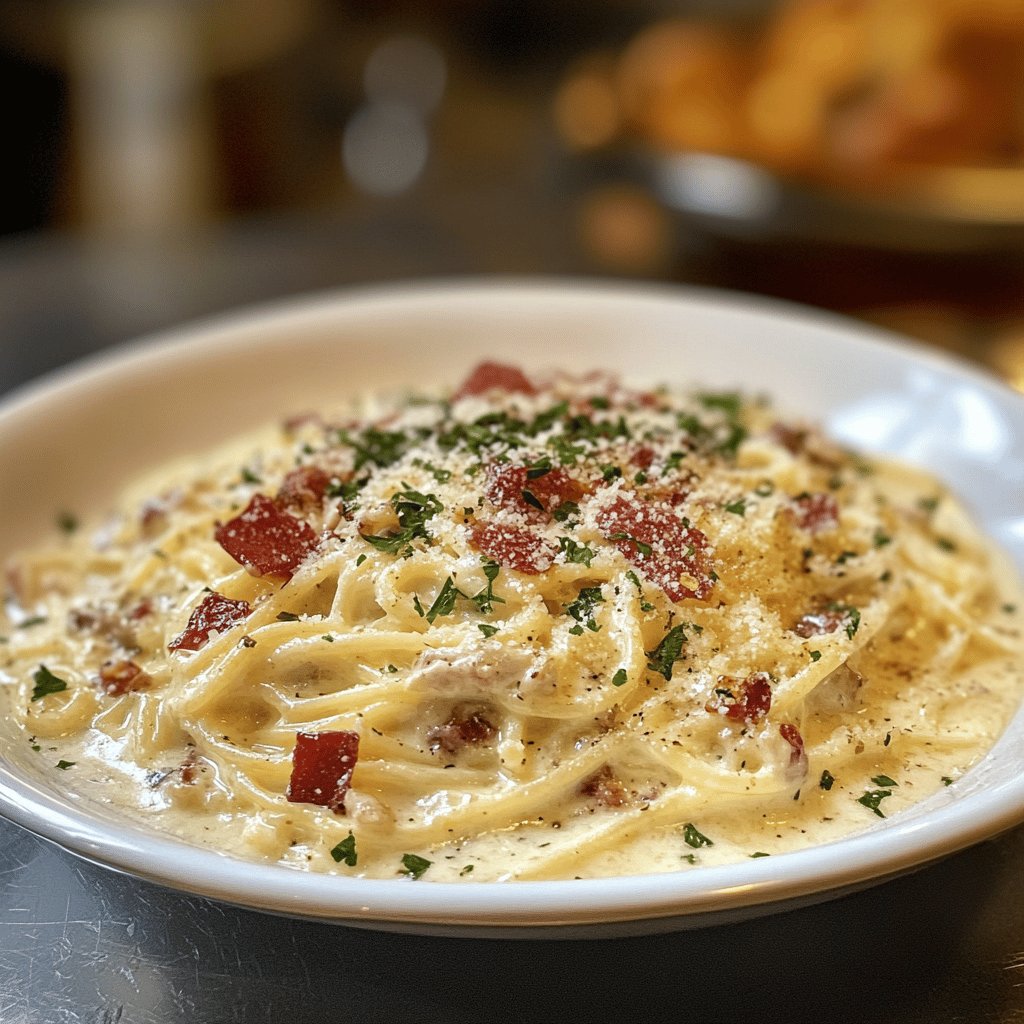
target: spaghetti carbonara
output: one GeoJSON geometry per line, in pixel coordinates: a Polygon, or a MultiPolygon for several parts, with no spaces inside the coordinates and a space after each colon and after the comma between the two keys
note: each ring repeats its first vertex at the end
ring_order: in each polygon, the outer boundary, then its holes
{"type": "Polygon", "coordinates": [[[511,367],[486,362],[451,395],[368,400],[337,415],[301,416],[139,482],[104,522],[84,528],[65,516],[65,537],[10,563],[0,673],[24,740],[61,784],[194,841],[252,858],[341,874],[447,880],[565,878],[660,871],[772,854],[863,829],[955,781],[996,739],[1020,697],[1021,653],[1015,591],[996,578],[988,549],[953,498],[929,477],[849,453],[806,424],[780,418],[768,403],[731,394],[631,389],[606,376],[532,378],[511,367]]]}

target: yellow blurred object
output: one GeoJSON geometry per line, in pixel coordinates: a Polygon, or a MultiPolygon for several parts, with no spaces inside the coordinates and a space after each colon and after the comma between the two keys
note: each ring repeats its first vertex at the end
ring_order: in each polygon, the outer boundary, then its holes
{"type": "Polygon", "coordinates": [[[788,174],[842,185],[885,186],[904,174],[930,167],[999,168],[1024,166],[1024,0],[786,0],[755,34],[674,18],[654,25],[636,37],[604,80],[614,84],[621,108],[623,137],[641,140],[657,150],[708,152],[747,159],[788,174]]]}

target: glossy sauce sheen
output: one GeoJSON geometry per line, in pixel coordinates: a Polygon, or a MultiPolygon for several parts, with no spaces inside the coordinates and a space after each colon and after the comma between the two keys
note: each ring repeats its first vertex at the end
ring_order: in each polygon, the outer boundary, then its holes
{"type": "Polygon", "coordinates": [[[206,461],[162,468],[127,492],[107,521],[14,560],[0,668],[24,741],[59,785],[112,804],[153,827],[242,856],[310,870],[430,881],[582,877],[678,870],[784,852],[870,828],[955,782],[993,744],[1020,700],[1022,672],[1017,583],[996,578],[988,548],[952,497],[928,476],[844,452],[813,428],[735,395],[632,390],[605,376],[532,378],[515,368],[485,363],[448,400],[375,401],[333,417],[307,416],[216,451],[206,461]]]}

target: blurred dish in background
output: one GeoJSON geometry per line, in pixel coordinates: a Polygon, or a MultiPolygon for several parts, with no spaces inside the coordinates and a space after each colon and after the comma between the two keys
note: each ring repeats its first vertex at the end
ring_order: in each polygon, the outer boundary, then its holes
{"type": "Polygon", "coordinates": [[[788,0],[753,24],[691,19],[664,19],[638,34],[620,55],[587,57],[570,73],[555,99],[555,116],[562,138],[576,151],[640,148],[654,188],[669,206],[726,221],[864,244],[918,248],[990,245],[1007,241],[996,229],[1024,224],[1024,2],[1016,0],[788,0]],[[863,221],[867,209],[884,217],[881,225],[863,221]],[[914,222],[924,220],[928,226],[922,237],[914,222]],[[954,233],[931,230],[943,221],[954,233]]]}

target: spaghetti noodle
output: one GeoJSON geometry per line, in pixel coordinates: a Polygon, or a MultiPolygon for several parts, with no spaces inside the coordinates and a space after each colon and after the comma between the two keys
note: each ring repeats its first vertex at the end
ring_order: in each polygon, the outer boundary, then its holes
{"type": "Polygon", "coordinates": [[[809,426],[781,420],[768,404],[731,394],[630,389],[607,377],[531,379],[511,367],[483,363],[453,396],[368,400],[335,418],[305,416],[234,443],[201,461],[168,467],[135,486],[108,521],[17,558],[10,569],[6,637],[0,667],[26,740],[78,791],[123,807],[159,827],[232,852],[311,870],[445,880],[574,877],[668,870],[782,851],[856,831],[952,782],[993,743],[1019,699],[1021,667],[1014,590],[996,579],[988,549],[954,500],[929,477],[846,452],[809,426]]]}

